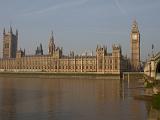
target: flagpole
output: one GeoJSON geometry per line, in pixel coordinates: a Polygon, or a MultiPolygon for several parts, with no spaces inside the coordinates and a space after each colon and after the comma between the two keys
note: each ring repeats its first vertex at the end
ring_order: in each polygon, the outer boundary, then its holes
{"type": "Polygon", "coordinates": [[[154,57],[154,44],[152,44],[152,57],[154,57]]]}

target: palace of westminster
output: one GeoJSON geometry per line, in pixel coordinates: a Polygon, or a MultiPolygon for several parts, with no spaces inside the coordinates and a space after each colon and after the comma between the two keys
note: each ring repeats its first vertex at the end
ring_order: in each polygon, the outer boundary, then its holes
{"type": "Polygon", "coordinates": [[[138,27],[137,21],[133,21],[130,36],[131,58],[132,59],[128,59],[128,58],[123,56],[122,53],[121,46],[119,45],[113,45],[112,48],[112,53],[108,53],[107,48],[108,47],[97,45],[96,51],[96,55],[95,56],[91,55],[74,55],[74,52],[71,52],[70,55],[64,55],[62,49],[62,48],[56,46],[54,41],[53,32],[52,33],[49,39],[48,48],[48,54],[44,55],[43,54],[42,43],[36,50],[35,55],[26,55],[25,50],[22,51],[20,48],[19,51],[17,47],[18,41],[18,31],[14,34],[11,26],[9,32],[6,32],[4,27],[3,36],[3,58],[0,59],[0,70],[1,72],[5,71],[12,72],[50,72],[57,73],[61,72],[66,73],[93,73],[114,74],[119,74],[124,71],[139,71],[140,65],[140,33],[138,27]]]}

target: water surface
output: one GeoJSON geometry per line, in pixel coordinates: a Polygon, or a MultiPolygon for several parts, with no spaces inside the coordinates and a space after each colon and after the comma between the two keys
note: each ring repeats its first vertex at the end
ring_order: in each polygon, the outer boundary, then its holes
{"type": "Polygon", "coordinates": [[[144,91],[143,89],[138,87],[141,83],[139,80],[130,80],[130,85],[128,85],[127,81],[122,81],[114,79],[110,79],[91,77],[57,77],[53,78],[45,77],[31,77],[33,76],[26,77],[11,76],[7,77],[0,77],[0,120],[146,120],[149,114],[146,102],[133,99],[133,96],[140,94],[144,91]]]}

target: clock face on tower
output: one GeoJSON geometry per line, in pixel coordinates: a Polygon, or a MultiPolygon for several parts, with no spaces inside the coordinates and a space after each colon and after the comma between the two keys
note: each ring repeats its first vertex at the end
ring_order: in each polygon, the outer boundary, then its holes
{"type": "Polygon", "coordinates": [[[137,40],[137,34],[132,34],[132,38],[133,40],[137,40]]]}

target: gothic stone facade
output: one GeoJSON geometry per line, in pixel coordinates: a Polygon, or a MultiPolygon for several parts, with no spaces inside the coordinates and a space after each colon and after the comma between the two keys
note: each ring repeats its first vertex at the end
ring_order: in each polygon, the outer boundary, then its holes
{"type": "Polygon", "coordinates": [[[158,52],[158,53],[154,55],[154,54],[150,57],[152,58],[149,58],[145,64],[144,70],[144,74],[155,79],[156,80],[160,80],[160,52],[158,52]]]}
{"type": "Polygon", "coordinates": [[[134,71],[139,71],[140,69],[140,33],[138,27],[138,25],[136,21],[134,21],[132,25],[132,27],[130,36],[130,40],[131,54],[131,70],[134,71]]]}
{"type": "MultiPolygon", "coordinates": [[[[119,46],[113,45],[112,48],[112,53],[108,53],[106,47],[98,46],[97,46],[96,50],[96,54],[95,56],[91,55],[76,55],[76,56],[73,54],[69,56],[63,55],[62,50],[62,48],[56,47],[54,40],[53,33],[52,34],[50,38],[48,48],[49,52],[48,55],[27,55],[24,53],[26,52],[21,50],[21,49],[17,51],[17,45],[13,46],[12,50],[3,50],[3,57],[0,61],[0,71],[22,72],[60,72],[69,73],[67,72],[73,73],[77,72],[78,73],[94,73],[115,74],[120,74],[121,72],[121,56],[122,58],[121,51],[121,47],[119,46]],[[10,55],[11,52],[16,52],[16,58],[14,55],[10,55]]],[[[12,41],[11,38],[5,39],[5,34],[4,33],[4,38],[3,40],[5,44],[9,39],[12,41]]],[[[12,34],[10,37],[16,36],[17,39],[18,37],[18,32],[17,35],[14,35],[11,32],[7,34],[12,34]]],[[[10,47],[12,43],[13,42],[9,42],[8,43],[10,47]]]]}
{"type": "Polygon", "coordinates": [[[18,32],[16,29],[16,35],[14,35],[12,31],[12,27],[10,27],[10,31],[6,33],[4,28],[3,35],[3,58],[16,58],[17,45],[18,39],[18,32]]]}

